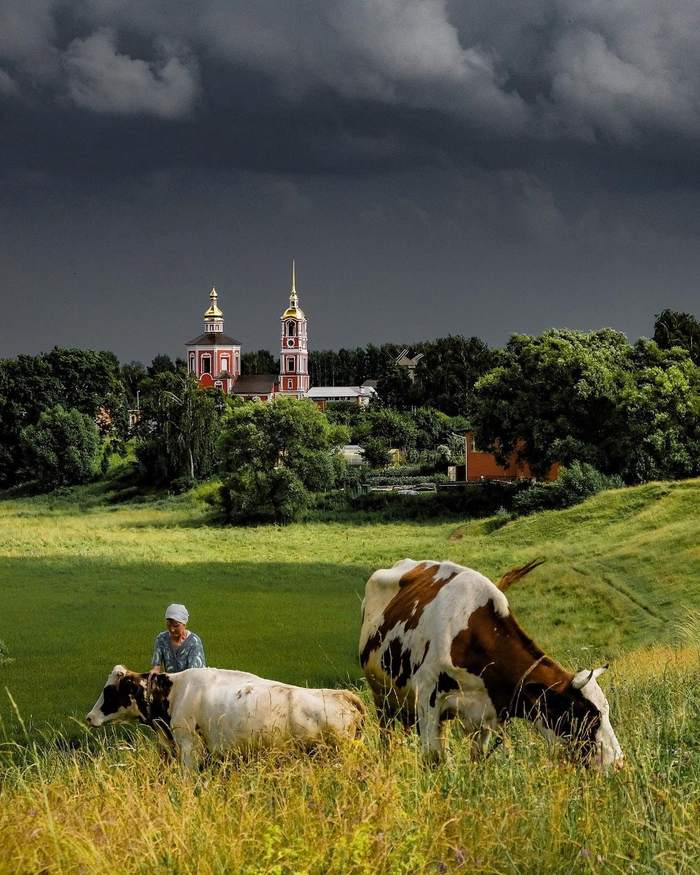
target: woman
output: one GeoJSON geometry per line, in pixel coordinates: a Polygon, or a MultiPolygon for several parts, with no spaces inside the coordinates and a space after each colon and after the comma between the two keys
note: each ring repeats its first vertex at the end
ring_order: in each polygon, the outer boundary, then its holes
{"type": "Polygon", "coordinates": [[[151,674],[156,674],[163,670],[168,673],[175,673],[191,668],[206,666],[203,644],[199,636],[185,628],[189,618],[188,611],[184,605],[175,603],[168,606],[165,613],[167,631],[163,631],[156,636],[151,663],[151,674]]]}

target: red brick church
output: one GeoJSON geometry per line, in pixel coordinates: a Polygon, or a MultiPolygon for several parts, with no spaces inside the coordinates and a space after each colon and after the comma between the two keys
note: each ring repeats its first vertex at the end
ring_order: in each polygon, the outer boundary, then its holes
{"type": "Polygon", "coordinates": [[[213,287],[209,295],[210,304],[204,315],[204,333],[186,343],[186,358],[188,371],[196,376],[202,388],[216,387],[226,392],[250,399],[265,400],[279,394],[300,398],[305,397],[309,389],[307,318],[300,306],[296,286],[295,266],[293,261],[292,268],[292,285],[288,305],[280,317],[280,374],[241,375],[241,345],[239,341],[224,333],[224,315],[219,306],[217,290],[213,287]]]}

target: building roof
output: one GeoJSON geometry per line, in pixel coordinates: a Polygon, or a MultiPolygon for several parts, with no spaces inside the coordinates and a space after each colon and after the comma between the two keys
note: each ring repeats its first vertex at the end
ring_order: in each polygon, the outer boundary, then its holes
{"type": "Polygon", "coordinates": [[[233,338],[221,332],[213,332],[207,332],[188,342],[186,346],[216,345],[237,346],[241,346],[240,341],[233,338]]]}
{"type": "Polygon", "coordinates": [[[326,398],[352,398],[365,397],[369,398],[376,395],[376,390],[370,386],[320,386],[310,388],[307,393],[307,397],[322,400],[326,398]]]}
{"type": "Polygon", "coordinates": [[[278,379],[278,375],[268,374],[241,375],[232,387],[229,394],[250,395],[267,395],[271,394],[278,379]]]}

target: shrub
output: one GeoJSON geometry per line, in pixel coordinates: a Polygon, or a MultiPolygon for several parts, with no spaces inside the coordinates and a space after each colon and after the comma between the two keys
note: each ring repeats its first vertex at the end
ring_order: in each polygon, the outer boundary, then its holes
{"type": "Polygon", "coordinates": [[[523,515],[546,509],[559,509],[571,506],[602,490],[623,486],[623,480],[615,475],[609,476],[603,474],[591,465],[587,463],[575,461],[569,466],[562,469],[556,481],[534,484],[514,497],[513,508],[517,513],[523,515]]]}
{"type": "Polygon", "coordinates": [[[102,452],[102,445],[97,426],[91,418],[75,409],[66,410],[59,404],[41,414],[36,425],[27,426],[20,435],[30,477],[38,480],[42,485],[50,488],[86,482],[94,476],[98,469],[102,452]]]}
{"type": "Polygon", "coordinates": [[[372,468],[378,468],[385,467],[390,462],[389,447],[386,441],[381,438],[369,438],[364,441],[362,453],[365,459],[372,468]]]}

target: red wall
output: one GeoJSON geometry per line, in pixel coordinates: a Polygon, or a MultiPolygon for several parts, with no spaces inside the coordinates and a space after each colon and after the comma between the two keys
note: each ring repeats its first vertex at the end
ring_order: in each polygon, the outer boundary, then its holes
{"type": "MultiPolygon", "coordinates": [[[[513,452],[509,458],[506,466],[500,466],[492,453],[472,449],[473,439],[473,432],[467,432],[465,439],[465,456],[468,481],[475,481],[493,479],[532,479],[534,475],[527,463],[518,461],[517,452],[513,452]]],[[[555,480],[558,475],[560,467],[559,463],[554,463],[542,480],[555,480]]],[[[518,446],[523,446],[521,441],[518,446]]]]}

